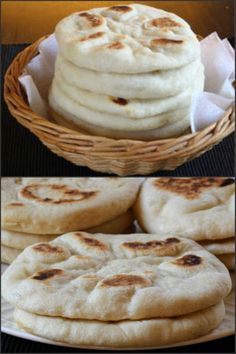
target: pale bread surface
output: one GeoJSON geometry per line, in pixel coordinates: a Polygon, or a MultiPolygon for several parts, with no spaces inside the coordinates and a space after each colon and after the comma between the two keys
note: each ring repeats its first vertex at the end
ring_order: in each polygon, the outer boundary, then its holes
{"type": "Polygon", "coordinates": [[[220,240],[212,241],[214,240],[208,241],[200,241],[199,243],[210,252],[216,255],[232,253],[235,253],[235,239],[233,236],[232,238],[220,240]]]}
{"type": "Polygon", "coordinates": [[[118,235],[114,236],[99,234],[92,235],[82,232],[76,232],[61,236],[49,243],[40,243],[26,248],[6,270],[2,278],[2,296],[14,306],[33,313],[50,316],[57,316],[70,318],[91,319],[116,321],[126,319],[142,319],[160,317],[172,317],[194,312],[218,303],[231,291],[231,279],[228,271],[218,259],[195,242],[184,238],[142,234],[118,235]]]}
{"type": "Polygon", "coordinates": [[[59,86],[54,85],[55,81],[54,81],[50,90],[49,97],[49,104],[52,109],[60,114],[62,112],[70,116],[74,116],[75,118],[74,122],[76,123],[77,119],[81,120],[86,123],[107,129],[112,129],[122,131],[136,132],[160,128],[167,124],[175,123],[187,116],[190,116],[190,110],[191,106],[190,101],[188,106],[180,108],[175,110],[162,113],[155,116],[135,119],[109,113],[101,112],[84,106],[67,95],[63,91],[59,86]]]}
{"type": "Polygon", "coordinates": [[[189,126],[190,126],[189,115],[183,117],[178,121],[171,124],[166,124],[160,128],[148,130],[138,131],[132,131],[118,130],[101,127],[88,123],[79,119],[74,115],[67,112],[64,109],[57,106],[57,112],[51,109],[50,110],[50,114],[54,121],[59,124],[71,129],[76,130],[84,134],[89,134],[111,138],[116,139],[135,139],[147,141],[157,139],[163,139],[173,137],[177,137],[183,134],[187,133],[189,126]]]}
{"type": "Polygon", "coordinates": [[[127,347],[139,348],[161,346],[184,341],[196,338],[209,332],[218,326],[225,316],[225,310],[223,301],[218,304],[203,310],[179,317],[167,319],[155,319],[136,321],[107,322],[83,320],[72,320],[55,317],[49,317],[37,315],[18,309],[15,310],[14,315],[15,320],[19,327],[29,332],[39,336],[53,340],[76,345],[81,345],[106,347],[129,348],[127,347]]]}
{"type": "MultiPolygon", "coordinates": [[[[8,247],[20,249],[23,249],[33,244],[40,242],[50,242],[60,235],[41,235],[17,232],[16,231],[2,230],[1,233],[1,244],[8,247]]],[[[128,210],[127,212],[105,223],[89,229],[84,231],[91,233],[107,233],[111,234],[122,233],[126,231],[132,224],[134,220],[132,210],[128,210]]]]}
{"type": "Polygon", "coordinates": [[[66,60],[59,54],[57,57],[55,65],[55,76],[61,76],[68,84],[73,85],[81,89],[88,90],[98,94],[101,94],[128,99],[151,99],[164,98],[176,95],[191,87],[192,87],[194,81],[198,81],[200,79],[204,83],[204,68],[200,61],[197,60],[182,67],[177,69],[164,71],[159,71],[151,73],[131,74],[106,73],[98,72],[81,68],[74,65],[70,62],[66,60]]]}
{"type": "Polygon", "coordinates": [[[2,180],[2,228],[4,229],[22,232],[40,234],[53,234],[57,235],[69,231],[92,228],[115,218],[128,210],[134,202],[142,179],[134,178],[108,178],[49,178],[37,179],[21,178],[23,179],[6,178],[2,180]]]}
{"type": "Polygon", "coordinates": [[[86,11],[74,13],[60,21],[56,26],[55,33],[60,52],[70,61],[76,65],[98,71],[109,72],[136,73],[175,68],[185,65],[194,60],[200,56],[200,46],[196,36],[191,29],[187,22],[176,15],[168,12],[151,7],[139,4],[132,4],[123,6],[115,6],[107,8],[96,8],[86,11]]]}
{"type": "Polygon", "coordinates": [[[136,217],[142,229],[150,233],[171,234],[176,234],[199,241],[200,240],[210,240],[225,239],[234,237],[235,233],[235,187],[233,179],[221,178],[149,178],[144,182],[134,209],[136,217]]]}
{"type": "Polygon", "coordinates": [[[149,117],[169,111],[171,111],[190,105],[193,92],[202,91],[203,89],[203,81],[198,72],[198,77],[189,88],[181,92],[175,96],[170,96],[165,98],[153,99],[128,99],[101,94],[79,88],[79,87],[69,83],[58,70],[54,78],[54,85],[60,87],[65,94],[82,105],[94,110],[95,107],[97,111],[113,114],[121,115],[130,118],[142,118],[149,117]]]}

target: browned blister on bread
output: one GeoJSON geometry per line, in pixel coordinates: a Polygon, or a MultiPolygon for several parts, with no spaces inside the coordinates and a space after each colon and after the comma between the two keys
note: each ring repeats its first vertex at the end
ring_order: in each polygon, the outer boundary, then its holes
{"type": "Polygon", "coordinates": [[[132,8],[129,6],[122,5],[120,6],[113,6],[107,9],[109,10],[116,11],[114,12],[124,13],[132,11],[132,8]]]}
{"type": "Polygon", "coordinates": [[[201,257],[192,254],[188,254],[180,258],[177,258],[173,263],[180,266],[194,266],[199,265],[203,262],[202,261],[201,257]]]}
{"type": "Polygon", "coordinates": [[[44,281],[57,276],[59,275],[63,275],[64,273],[64,271],[60,269],[48,269],[46,270],[40,271],[33,275],[32,278],[33,279],[37,280],[44,281]]]}
{"type": "Polygon", "coordinates": [[[77,232],[77,233],[74,234],[75,238],[77,238],[83,246],[87,247],[85,248],[101,251],[105,251],[109,250],[109,249],[108,245],[103,242],[99,241],[101,240],[96,239],[96,237],[92,237],[84,236],[85,234],[77,232]]]}
{"type": "Polygon", "coordinates": [[[136,255],[148,255],[167,256],[172,256],[177,254],[180,248],[180,245],[177,245],[182,242],[179,239],[175,238],[166,238],[168,239],[158,241],[156,240],[145,242],[125,242],[122,246],[124,249],[129,251],[136,255]]]}
{"type": "Polygon", "coordinates": [[[136,275],[118,274],[120,275],[115,275],[102,281],[99,285],[99,287],[119,287],[139,286],[147,286],[151,285],[151,281],[141,276],[136,275]]]}
{"type": "Polygon", "coordinates": [[[172,19],[167,17],[158,17],[160,18],[153,19],[151,22],[152,26],[156,27],[165,28],[180,27],[181,25],[182,24],[178,23],[172,19]]]}
{"type": "Polygon", "coordinates": [[[199,197],[200,194],[212,188],[218,187],[223,187],[230,184],[232,184],[235,182],[231,179],[224,179],[215,177],[217,178],[168,178],[158,179],[154,181],[154,185],[158,187],[158,189],[162,189],[174,193],[179,194],[184,197],[188,199],[193,199],[199,197]]]}
{"type": "Polygon", "coordinates": [[[80,13],[79,16],[86,20],[86,25],[89,27],[94,27],[101,26],[104,21],[102,17],[98,15],[93,14],[86,12],[82,12],[84,13],[80,13]]]}
{"type": "Polygon", "coordinates": [[[21,196],[27,199],[34,200],[41,203],[55,204],[72,203],[77,202],[81,200],[88,199],[96,196],[98,192],[96,191],[82,191],[78,189],[72,189],[65,185],[49,184],[30,184],[23,188],[20,192],[21,196]],[[46,197],[42,197],[41,194],[43,193],[49,196],[46,197]],[[61,196],[58,198],[58,194],[61,196]]]}

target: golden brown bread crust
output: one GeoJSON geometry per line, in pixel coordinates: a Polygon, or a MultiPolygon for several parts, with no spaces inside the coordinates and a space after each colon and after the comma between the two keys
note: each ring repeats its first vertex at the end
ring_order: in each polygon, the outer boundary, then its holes
{"type": "Polygon", "coordinates": [[[138,285],[147,286],[151,284],[151,282],[147,279],[141,276],[136,275],[118,274],[120,275],[115,275],[109,278],[104,280],[100,283],[99,287],[114,287],[127,286],[138,285]]]}
{"type": "Polygon", "coordinates": [[[102,17],[97,15],[86,12],[84,12],[77,15],[84,18],[85,18],[87,22],[87,25],[90,27],[96,27],[101,25],[104,21],[102,17]]]}
{"type": "Polygon", "coordinates": [[[180,243],[180,240],[176,238],[167,238],[166,240],[160,241],[154,240],[156,241],[140,242],[126,242],[122,244],[123,248],[141,255],[147,255],[166,256],[174,255],[177,253],[178,249],[178,245],[176,245],[180,243]]]}
{"type": "Polygon", "coordinates": [[[122,13],[122,12],[125,13],[129,12],[133,9],[131,7],[122,5],[120,6],[113,6],[109,8],[110,10],[122,13]]]}
{"type": "Polygon", "coordinates": [[[32,276],[32,279],[37,280],[43,281],[54,277],[58,275],[62,275],[64,272],[63,270],[59,269],[49,269],[41,271],[40,271],[36,273],[36,274],[32,276]]]}
{"type": "Polygon", "coordinates": [[[178,258],[172,263],[181,266],[187,267],[190,266],[194,266],[198,265],[202,263],[202,261],[201,257],[198,256],[193,254],[188,254],[190,255],[186,255],[180,258],[178,258]]]}
{"type": "Polygon", "coordinates": [[[151,25],[155,27],[166,28],[171,27],[169,28],[176,27],[181,27],[181,25],[182,24],[178,23],[170,18],[166,17],[161,17],[159,18],[154,19],[151,21],[151,25]]]}
{"type": "Polygon", "coordinates": [[[104,251],[109,249],[107,245],[100,241],[95,238],[86,237],[81,234],[80,232],[76,232],[74,235],[79,238],[80,242],[86,246],[92,249],[102,250],[104,251]]]}
{"type": "Polygon", "coordinates": [[[38,202],[50,204],[50,203],[55,204],[71,203],[80,201],[94,197],[98,194],[98,191],[81,191],[78,189],[72,189],[65,185],[53,184],[29,184],[20,191],[20,193],[23,197],[31,200],[35,200],[38,202]],[[61,194],[61,198],[56,199],[50,198],[43,198],[38,195],[40,193],[40,189],[46,189],[59,192],[61,194]],[[71,196],[73,198],[67,198],[71,196]]]}
{"type": "Polygon", "coordinates": [[[164,178],[162,179],[157,179],[153,182],[155,186],[159,189],[165,190],[169,191],[173,193],[179,194],[187,199],[194,199],[198,197],[202,192],[211,188],[218,187],[223,187],[229,184],[234,183],[234,180],[229,178],[224,179],[220,178],[173,178],[175,179],[169,178],[164,178]]]}
{"type": "Polygon", "coordinates": [[[62,247],[58,246],[53,246],[48,243],[40,243],[33,246],[33,249],[39,252],[46,253],[64,253],[64,249],[62,247]]]}

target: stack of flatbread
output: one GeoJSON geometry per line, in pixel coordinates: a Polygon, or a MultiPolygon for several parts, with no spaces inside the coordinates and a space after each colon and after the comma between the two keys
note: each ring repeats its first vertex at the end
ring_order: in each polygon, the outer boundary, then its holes
{"type": "Polygon", "coordinates": [[[207,333],[218,326],[225,314],[223,299],[231,290],[231,281],[228,270],[216,257],[192,240],[177,237],[141,234],[119,235],[114,236],[99,234],[92,235],[84,232],[73,232],[59,237],[48,243],[40,243],[27,247],[7,269],[2,276],[2,296],[15,307],[14,317],[18,326],[31,333],[53,340],[76,345],[121,348],[143,348],[166,345],[192,339],[207,333]]]}
{"type": "Polygon", "coordinates": [[[216,256],[230,269],[235,269],[235,183],[234,179],[224,178],[150,178],[145,181],[142,188],[135,206],[135,214],[142,229],[149,233],[154,232],[166,234],[180,235],[187,238],[195,240],[216,256]]]}
{"type": "Polygon", "coordinates": [[[112,234],[130,232],[133,222],[133,215],[130,209],[134,202],[141,182],[138,179],[118,178],[27,178],[4,178],[2,181],[2,214],[1,257],[3,262],[7,263],[11,263],[24,248],[38,242],[47,242],[66,232],[81,230],[87,230],[91,233],[99,232],[112,234]]]}
{"type": "Polygon", "coordinates": [[[190,110],[192,93],[203,90],[204,82],[204,72],[200,57],[200,45],[196,36],[186,22],[176,15],[154,8],[139,4],[132,4],[102,8],[97,8],[83,12],[75,13],[60,21],[56,28],[55,33],[58,45],[58,55],[56,60],[54,77],[49,96],[49,103],[53,118],[61,124],[94,134],[115,138],[126,138],[147,140],[179,136],[185,132],[190,126],[190,110]]]}

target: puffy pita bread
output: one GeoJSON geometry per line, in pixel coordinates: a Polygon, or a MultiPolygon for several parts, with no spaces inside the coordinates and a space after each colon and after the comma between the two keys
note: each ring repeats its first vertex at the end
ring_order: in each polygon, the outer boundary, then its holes
{"type": "Polygon", "coordinates": [[[90,134],[94,135],[103,136],[116,139],[136,139],[149,141],[155,139],[164,139],[170,137],[176,137],[185,134],[190,125],[190,118],[188,114],[180,120],[171,124],[166,124],[160,128],[148,130],[138,131],[132,131],[118,130],[100,127],[81,120],[74,115],[67,112],[62,108],[57,106],[57,113],[50,108],[50,114],[53,119],[59,124],[72,129],[76,130],[85,134],[90,134]]]}
{"type": "MultiPolygon", "coordinates": [[[[147,73],[133,74],[104,73],[85,69],[74,65],[65,59],[60,55],[58,55],[56,60],[55,69],[55,76],[61,76],[64,81],[79,88],[101,94],[128,99],[151,99],[164,98],[176,95],[191,87],[195,81],[199,81],[204,82],[204,68],[200,61],[197,60],[177,69],[147,73]]],[[[202,84],[200,88],[204,85],[202,84]]]]}
{"type": "Polygon", "coordinates": [[[234,270],[235,268],[235,253],[231,254],[223,254],[217,255],[217,258],[230,270],[234,270]]]}
{"type": "MultiPolygon", "coordinates": [[[[8,247],[20,249],[23,249],[33,244],[40,242],[49,242],[56,238],[59,235],[39,235],[6,230],[1,230],[1,244],[8,247]]],[[[86,232],[93,233],[110,233],[108,234],[124,233],[132,224],[134,219],[131,210],[128,210],[127,212],[116,218],[103,224],[97,226],[86,230],[86,232]]]]}
{"type": "Polygon", "coordinates": [[[235,253],[235,238],[232,237],[232,238],[214,241],[200,241],[199,243],[204,247],[210,252],[216,255],[231,253],[235,253]]]}
{"type": "Polygon", "coordinates": [[[231,291],[231,281],[229,272],[217,258],[193,241],[177,237],[162,237],[155,235],[138,234],[122,235],[115,236],[98,234],[93,235],[82,232],[76,232],[61,236],[49,243],[40,243],[26,248],[8,268],[4,273],[2,279],[2,296],[14,306],[26,311],[42,315],[86,319],[95,319],[105,321],[117,321],[125,319],[142,319],[160,317],[172,317],[194,312],[218,303],[231,291]]]}
{"type": "Polygon", "coordinates": [[[22,250],[9,247],[6,246],[1,244],[1,262],[9,264],[13,262],[13,261],[22,251],[22,250]]]}
{"type": "Polygon", "coordinates": [[[193,85],[189,88],[175,96],[172,96],[160,99],[128,99],[108,95],[100,94],[87,90],[81,89],[74,85],[69,84],[59,70],[54,77],[54,85],[60,87],[65,94],[82,105],[94,110],[95,106],[97,111],[102,112],[119,115],[130,118],[142,118],[149,117],[166,112],[171,111],[191,105],[192,92],[203,91],[203,78],[198,72],[198,78],[194,81],[193,85]]]}
{"type": "Polygon", "coordinates": [[[26,331],[45,338],[76,345],[84,345],[89,346],[126,348],[131,347],[139,348],[161,346],[188,340],[196,338],[209,332],[218,326],[225,316],[225,310],[223,302],[211,307],[184,316],[167,319],[163,318],[135,321],[107,322],[83,320],[73,320],[56,317],[50,317],[42,316],[16,309],[14,313],[14,318],[18,326],[26,331]]]}
{"type": "Polygon", "coordinates": [[[137,178],[117,178],[62,178],[26,179],[22,178],[18,184],[14,178],[7,179],[3,179],[2,184],[2,228],[14,231],[38,234],[61,234],[67,231],[86,229],[97,226],[115,218],[128,210],[135,201],[141,180],[137,178]]]}
{"type": "Polygon", "coordinates": [[[176,15],[165,11],[139,4],[132,4],[130,5],[114,6],[107,8],[97,8],[84,12],[79,12],[72,14],[60,21],[55,30],[55,33],[60,52],[70,61],[76,65],[98,71],[109,72],[132,73],[136,73],[175,68],[185,65],[194,60],[200,57],[200,47],[196,36],[186,22],[176,15]]]}
{"type": "Polygon", "coordinates": [[[149,233],[154,232],[159,233],[176,234],[199,241],[207,239],[211,240],[224,239],[234,237],[235,233],[235,187],[233,179],[225,178],[149,178],[144,183],[135,206],[135,211],[136,217],[141,227],[149,233]]]}
{"type": "Polygon", "coordinates": [[[75,124],[78,118],[83,122],[107,129],[112,129],[122,131],[143,131],[162,127],[166,124],[177,122],[188,115],[190,117],[190,109],[191,105],[186,106],[173,111],[166,112],[155,116],[136,119],[124,117],[119,115],[105,113],[94,110],[84,106],[79,103],[65,94],[59,86],[54,85],[54,81],[50,90],[49,97],[49,103],[51,108],[58,113],[65,112],[65,117],[69,114],[70,117],[72,115],[76,118],[74,122],[75,124]]]}

